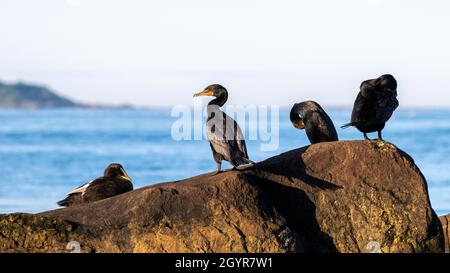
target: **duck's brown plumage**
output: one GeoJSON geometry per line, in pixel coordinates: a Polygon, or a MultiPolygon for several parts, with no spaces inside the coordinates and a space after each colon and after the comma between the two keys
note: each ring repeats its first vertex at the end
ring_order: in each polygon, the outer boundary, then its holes
{"type": "Polygon", "coordinates": [[[58,205],[67,207],[87,203],[93,202],[108,198],[133,190],[133,186],[131,180],[121,165],[116,163],[112,163],[105,170],[104,176],[91,181],[68,193],[65,199],[57,202],[58,205]]]}

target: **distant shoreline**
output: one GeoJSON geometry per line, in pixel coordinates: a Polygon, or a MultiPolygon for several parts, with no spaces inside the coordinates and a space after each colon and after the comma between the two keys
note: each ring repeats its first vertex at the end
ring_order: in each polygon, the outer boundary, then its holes
{"type": "MultiPolygon", "coordinates": [[[[176,105],[144,106],[139,106],[128,103],[123,103],[115,104],[91,103],[78,102],[60,95],[44,85],[29,84],[24,82],[10,83],[0,82],[0,110],[42,110],[57,109],[74,109],[87,110],[98,109],[117,110],[128,109],[133,110],[158,109],[166,109],[174,107],[176,105]]],[[[450,106],[401,106],[402,110],[410,111],[417,110],[450,110],[450,106]]],[[[346,110],[351,111],[353,105],[328,105],[324,104],[323,107],[330,110],[346,110]]],[[[278,105],[281,110],[290,109],[293,104],[301,101],[295,101],[290,105],[278,105]]]]}
{"type": "MultiPolygon", "coordinates": [[[[163,105],[159,106],[156,105],[152,106],[121,105],[86,105],[82,104],[77,106],[67,107],[4,107],[0,106],[0,111],[11,110],[68,110],[72,109],[81,110],[142,110],[165,109],[170,109],[174,107],[174,106],[163,105]]],[[[428,111],[439,110],[450,111],[450,107],[446,107],[442,106],[441,107],[423,106],[404,107],[399,111],[428,111]]],[[[323,107],[329,110],[344,110],[351,111],[353,107],[349,106],[330,106],[324,105],[323,107]]],[[[280,106],[280,110],[290,110],[290,106],[280,106]]]]}

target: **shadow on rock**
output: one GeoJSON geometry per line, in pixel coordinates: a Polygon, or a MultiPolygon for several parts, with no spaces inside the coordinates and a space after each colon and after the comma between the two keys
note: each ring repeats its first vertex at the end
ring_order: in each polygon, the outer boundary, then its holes
{"type": "Polygon", "coordinates": [[[255,175],[250,175],[252,183],[261,188],[268,196],[272,201],[275,207],[285,220],[288,227],[292,229],[299,237],[296,247],[296,252],[319,252],[323,253],[338,252],[331,237],[321,231],[318,223],[316,220],[316,207],[305,192],[295,187],[285,185],[259,177],[255,175]]]}
{"type": "Polygon", "coordinates": [[[335,190],[343,187],[336,185],[331,182],[323,180],[307,174],[306,170],[306,166],[302,158],[302,154],[307,151],[310,146],[308,146],[303,148],[291,151],[280,155],[278,158],[277,164],[269,163],[265,161],[258,163],[255,169],[249,171],[250,173],[260,177],[265,177],[272,178],[275,176],[281,177],[288,180],[289,182],[294,183],[295,180],[299,180],[307,184],[316,188],[322,189],[326,189],[335,190]]]}

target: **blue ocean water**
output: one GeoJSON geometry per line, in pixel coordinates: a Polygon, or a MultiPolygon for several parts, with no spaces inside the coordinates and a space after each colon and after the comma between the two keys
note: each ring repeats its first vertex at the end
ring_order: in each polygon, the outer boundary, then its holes
{"type": "MultiPolygon", "coordinates": [[[[112,162],[121,162],[133,180],[136,188],[160,182],[176,180],[215,170],[208,142],[195,140],[187,141],[174,141],[171,135],[171,127],[177,118],[171,117],[171,108],[155,108],[155,109],[87,110],[74,109],[54,110],[0,110],[0,213],[21,212],[37,212],[57,208],[55,202],[64,197],[67,192],[93,178],[101,176],[105,167],[112,162]]],[[[383,132],[386,139],[411,155],[427,179],[433,207],[439,215],[450,213],[450,109],[436,110],[410,109],[396,111],[383,132]]],[[[307,145],[308,141],[304,132],[294,129],[289,122],[288,109],[282,109],[280,113],[280,137],[278,150],[272,151],[260,151],[260,140],[246,141],[251,160],[258,161],[292,149],[307,145]]],[[[362,139],[362,135],[354,128],[343,130],[337,127],[349,121],[351,109],[327,109],[337,128],[340,139],[362,139]]]]}

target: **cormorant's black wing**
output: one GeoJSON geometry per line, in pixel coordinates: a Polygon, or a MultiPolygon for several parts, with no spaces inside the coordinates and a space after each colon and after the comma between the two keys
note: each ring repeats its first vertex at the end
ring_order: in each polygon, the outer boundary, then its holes
{"type": "MultiPolygon", "coordinates": [[[[239,151],[243,154],[244,157],[248,159],[249,158],[247,149],[245,141],[244,136],[240,127],[237,123],[237,122],[233,120],[234,124],[235,132],[235,137],[239,151]]],[[[228,115],[227,117],[229,118],[228,115]]]]}
{"type": "Polygon", "coordinates": [[[217,116],[208,121],[206,127],[207,135],[208,139],[216,152],[220,154],[228,161],[232,161],[237,158],[244,157],[248,159],[248,155],[244,137],[240,128],[236,121],[221,111],[220,110],[216,111],[217,116]]]}
{"type": "Polygon", "coordinates": [[[393,113],[399,105],[399,103],[397,99],[397,94],[396,90],[382,89],[377,92],[377,112],[376,114],[377,120],[381,120],[385,122],[389,120],[393,113]]]}
{"type": "Polygon", "coordinates": [[[333,122],[323,109],[320,110],[322,111],[315,111],[311,114],[311,118],[316,127],[320,134],[320,141],[331,141],[338,140],[338,136],[333,122]]]}
{"type": "Polygon", "coordinates": [[[356,124],[370,120],[376,116],[376,91],[374,87],[368,84],[363,83],[354,104],[352,115],[351,122],[356,124]]]}
{"type": "Polygon", "coordinates": [[[363,110],[364,109],[367,102],[367,98],[366,98],[360,93],[358,93],[358,94],[353,107],[351,119],[351,123],[352,123],[356,124],[362,120],[362,116],[363,110]]]}

